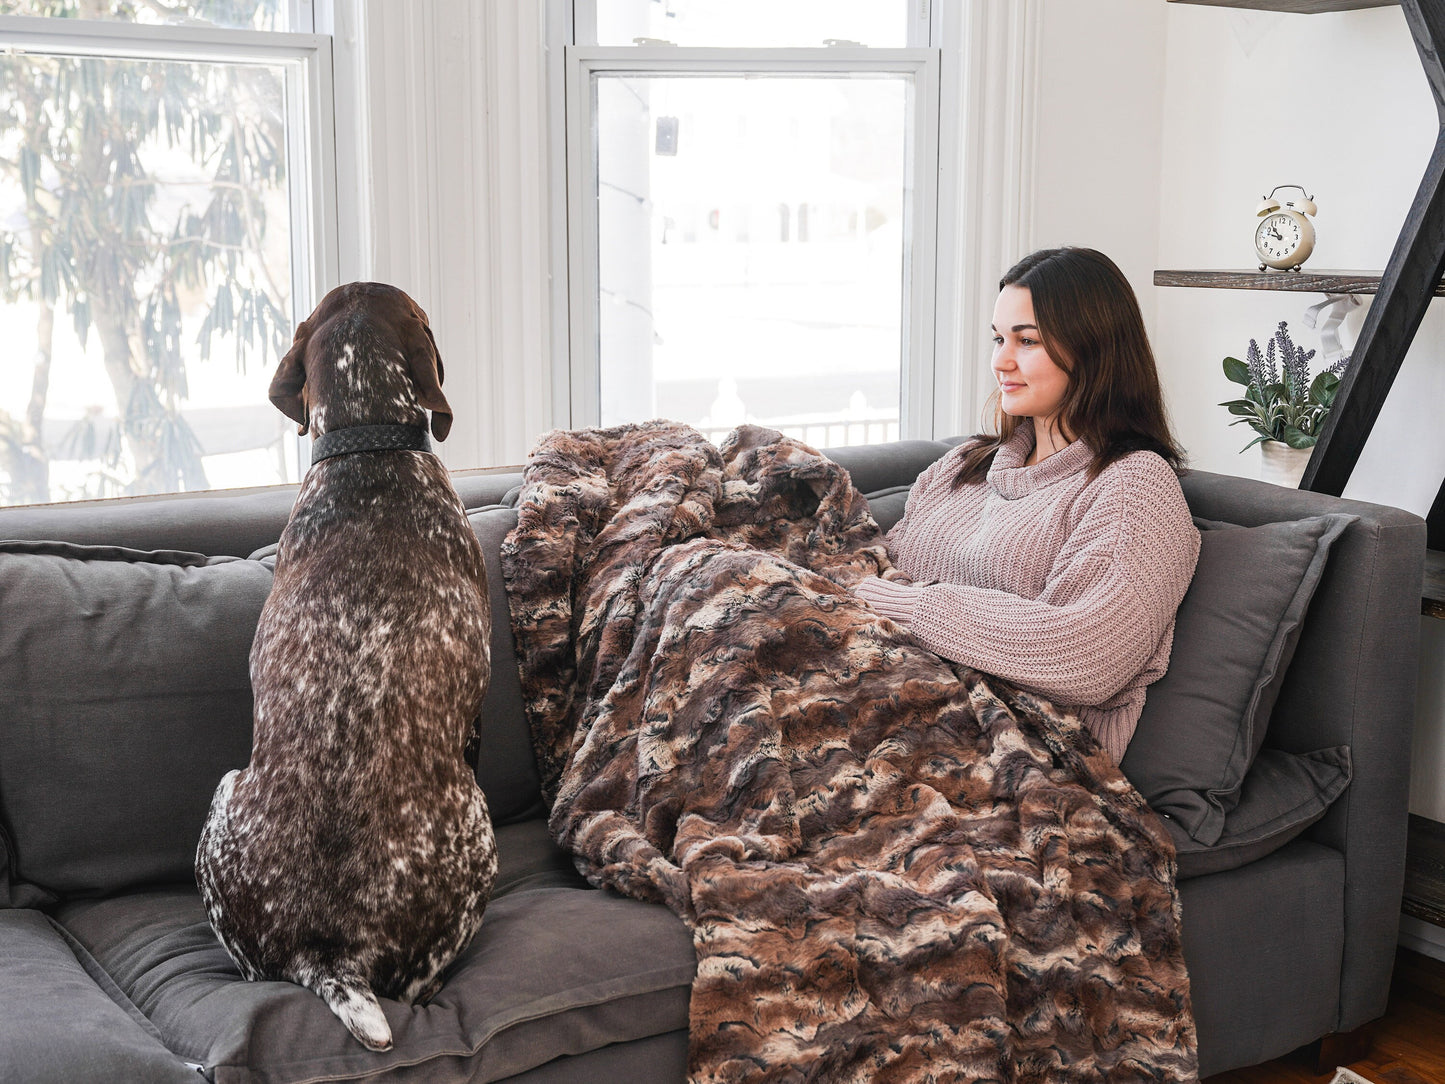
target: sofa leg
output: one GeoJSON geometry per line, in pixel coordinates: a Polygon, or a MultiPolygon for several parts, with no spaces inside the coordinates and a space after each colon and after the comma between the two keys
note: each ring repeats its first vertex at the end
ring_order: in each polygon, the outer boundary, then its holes
{"type": "Polygon", "coordinates": [[[1368,1055],[1373,1044],[1377,1021],[1372,1021],[1347,1033],[1331,1033],[1321,1038],[1314,1046],[1311,1057],[1315,1064],[1315,1071],[1320,1074],[1331,1073],[1338,1067],[1362,1060],[1368,1055]]]}

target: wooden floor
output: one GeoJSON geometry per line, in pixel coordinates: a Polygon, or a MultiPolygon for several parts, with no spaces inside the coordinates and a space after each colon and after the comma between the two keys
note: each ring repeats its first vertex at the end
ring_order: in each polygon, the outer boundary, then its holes
{"type": "MultiPolygon", "coordinates": [[[[1386,1015],[1377,1023],[1372,1048],[1364,1058],[1346,1064],[1348,1068],[1375,1084],[1445,1084],[1445,964],[1401,948],[1398,955],[1391,998],[1386,1015]]],[[[1316,1073],[1318,1050],[1307,1048],[1288,1057],[1263,1065],[1224,1073],[1208,1078],[1206,1084],[1320,1084],[1333,1078],[1335,1067],[1331,1065],[1316,1073]]]]}

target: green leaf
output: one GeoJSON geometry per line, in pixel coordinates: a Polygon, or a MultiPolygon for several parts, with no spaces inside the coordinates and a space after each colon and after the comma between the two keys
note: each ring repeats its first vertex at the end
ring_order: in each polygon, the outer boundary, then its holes
{"type": "Polygon", "coordinates": [[[1258,413],[1258,405],[1246,399],[1240,399],[1220,403],[1219,405],[1227,408],[1231,414],[1241,416],[1252,416],[1258,413]]]}
{"type": "Polygon", "coordinates": [[[1337,385],[1339,378],[1334,373],[1322,372],[1315,377],[1310,386],[1308,396],[1309,400],[1316,403],[1323,402],[1322,397],[1333,385],[1337,385]]]}
{"type": "Polygon", "coordinates": [[[1317,377],[1311,390],[1311,397],[1326,411],[1334,404],[1340,388],[1341,380],[1337,374],[1326,372],[1317,377]]]}
{"type": "Polygon", "coordinates": [[[1306,434],[1291,426],[1286,426],[1283,433],[1284,441],[1289,447],[1298,449],[1313,447],[1316,443],[1316,438],[1306,434]]]}
{"type": "Polygon", "coordinates": [[[1242,361],[1233,357],[1225,357],[1222,362],[1225,375],[1231,382],[1247,386],[1251,383],[1251,376],[1247,365],[1242,361]]]}
{"type": "Polygon", "coordinates": [[[1261,435],[1253,439],[1240,450],[1241,454],[1255,445],[1274,438],[1267,435],[1261,435]]]}

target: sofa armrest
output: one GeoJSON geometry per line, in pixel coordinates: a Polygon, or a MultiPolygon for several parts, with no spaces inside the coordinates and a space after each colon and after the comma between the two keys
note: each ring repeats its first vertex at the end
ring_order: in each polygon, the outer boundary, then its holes
{"type": "Polygon", "coordinates": [[[1384,1013],[1397,937],[1407,823],[1409,767],[1419,652],[1420,597],[1427,530],[1423,519],[1400,509],[1277,487],[1256,481],[1193,471],[1181,481],[1194,514],[1247,526],[1336,512],[1359,516],[1336,542],[1311,606],[1269,726],[1267,744],[1297,753],[1348,744],[1353,757],[1353,782],[1308,837],[1345,855],[1345,935],[1338,1031],[1350,1030],[1384,1013]]]}

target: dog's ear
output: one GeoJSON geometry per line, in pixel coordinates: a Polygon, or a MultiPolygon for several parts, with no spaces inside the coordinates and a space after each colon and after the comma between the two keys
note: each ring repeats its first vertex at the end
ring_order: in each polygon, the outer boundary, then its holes
{"type": "Polygon", "coordinates": [[[272,380],[268,392],[270,400],[282,413],[298,423],[300,434],[305,434],[309,426],[309,414],[303,394],[306,377],[304,358],[312,330],[307,321],[302,321],[297,327],[291,348],[282,359],[272,380]]]}
{"type": "Polygon", "coordinates": [[[453,421],[453,412],[440,387],[444,376],[444,367],[432,332],[423,315],[418,310],[407,350],[408,361],[420,404],[432,412],[431,423],[432,434],[439,442],[446,439],[453,421]],[[417,326],[423,334],[415,333],[417,326]]]}

